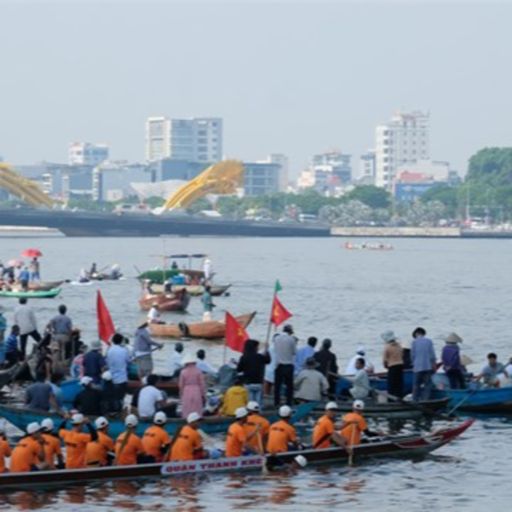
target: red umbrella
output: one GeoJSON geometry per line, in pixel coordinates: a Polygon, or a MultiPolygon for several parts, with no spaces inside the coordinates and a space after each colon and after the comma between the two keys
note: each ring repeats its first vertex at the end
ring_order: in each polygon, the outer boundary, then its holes
{"type": "Polygon", "coordinates": [[[21,255],[22,257],[29,258],[37,258],[43,256],[42,252],[38,249],[30,248],[25,250],[24,250],[21,255]]]}

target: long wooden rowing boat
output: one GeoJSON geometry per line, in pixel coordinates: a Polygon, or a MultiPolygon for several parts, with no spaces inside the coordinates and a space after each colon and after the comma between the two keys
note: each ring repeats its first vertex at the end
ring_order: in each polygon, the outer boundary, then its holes
{"type": "MultiPolygon", "coordinates": [[[[51,417],[56,425],[60,424],[62,417],[55,413],[53,413],[9,405],[0,404],[0,416],[21,430],[25,430],[29,423],[34,422],[41,422],[45,417],[51,417]]],[[[234,421],[234,417],[218,416],[213,417],[206,417],[202,420],[201,427],[205,432],[212,433],[225,433],[230,425],[234,421]]],[[[309,415],[319,403],[311,402],[313,403],[302,404],[296,407],[292,418],[292,422],[297,422],[309,415]]],[[[125,430],[124,421],[118,418],[109,418],[110,425],[109,429],[111,436],[116,437],[125,430]]],[[[166,429],[170,434],[174,434],[178,428],[184,424],[184,420],[180,418],[172,418],[167,421],[166,429]]],[[[262,412],[270,421],[276,421],[278,418],[277,410],[273,409],[262,412]]],[[[141,420],[137,427],[137,434],[142,435],[151,422],[141,420]]]]}
{"type": "Polygon", "coordinates": [[[46,290],[11,291],[3,290],[0,291],[0,297],[19,298],[23,298],[32,299],[36,298],[40,299],[45,298],[53,298],[59,295],[61,291],[61,288],[52,288],[54,289],[46,290]]]}
{"type": "Polygon", "coordinates": [[[424,456],[457,438],[471,426],[474,420],[470,419],[453,428],[447,428],[422,435],[395,436],[357,445],[349,452],[341,448],[313,449],[286,452],[276,455],[253,455],[244,457],[196,460],[190,461],[146,464],[67,470],[41,471],[26,473],[0,473],[0,489],[19,488],[55,485],[60,486],[64,484],[98,481],[110,481],[114,479],[131,479],[154,478],[184,475],[226,472],[250,472],[260,471],[265,467],[271,470],[278,470],[291,464],[298,455],[302,455],[309,465],[332,465],[338,467],[346,465],[349,459],[357,463],[376,458],[416,458],[424,456]]]}
{"type": "Polygon", "coordinates": [[[433,397],[441,397],[449,399],[448,407],[453,408],[457,407],[457,410],[469,412],[496,414],[512,414],[512,387],[504,387],[500,388],[452,389],[434,390],[433,397]]]}
{"type": "MultiPolygon", "coordinates": [[[[154,324],[150,325],[150,331],[153,336],[177,339],[183,339],[190,338],[214,340],[222,340],[225,336],[225,323],[220,321],[208,321],[189,324],[182,322],[178,324],[154,324]]],[[[236,319],[238,323],[245,328],[250,324],[257,312],[237,316],[236,319]]]]}

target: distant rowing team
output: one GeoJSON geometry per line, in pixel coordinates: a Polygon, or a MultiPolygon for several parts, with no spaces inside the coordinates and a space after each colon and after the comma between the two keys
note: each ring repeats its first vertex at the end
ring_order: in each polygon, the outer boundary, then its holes
{"type": "MultiPolygon", "coordinates": [[[[40,470],[85,468],[173,461],[190,461],[200,459],[215,459],[223,456],[228,458],[254,454],[278,454],[303,447],[291,422],[292,410],[287,404],[279,408],[279,420],[272,424],[261,414],[258,402],[250,402],[246,407],[237,408],[234,421],[228,428],[224,453],[217,449],[204,450],[203,441],[209,438],[200,428],[202,418],[196,411],[189,414],[186,422],[172,438],[164,428],[168,417],[161,411],[155,413],[152,424],[140,438],[136,433],[139,418],[131,413],[125,420],[126,430],[114,440],[108,435],[109,423],[105,417],[98,417],[93,424],[79,412],[71,416],[71,429],[66,428],[68,418],[64,419],[56,430],[53,421],[48,417],[39,424],[35,421],[27,426],[27,435],[20,440],[12,452],[3,429],[0,440],[0,472],[27,472],[40,470]],[[65,448],[65,462],[61,446],[61,441],[65,448]],[[10,466],[8,471],[6,462],[10,456],[10,466]]],[[[380,434],[369,431],[363,415],[364,403],[357,399],[353,404],[353,411],[342,418],[341,426],[337,432],[335,422],[338,409],[336,402],[330,402],[325,406],[325,415],[318,419],[313,431],[312,441],[314,449],[324,449],[336,444],[350,451],[353,446],[360,443],[362,433],[371,436],[380,434]]]]}

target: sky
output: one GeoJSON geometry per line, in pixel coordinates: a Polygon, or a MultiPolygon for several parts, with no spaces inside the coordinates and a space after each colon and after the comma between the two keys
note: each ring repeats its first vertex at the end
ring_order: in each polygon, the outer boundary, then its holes
{"type": "Polygon", "coordinates": [[[356,165],[359,154],[374,146],[375,126],[389,119],[395,111],[418,109],[431,112],[431,158],[450,161],[453,168],[465,172],[468,158],[482,147],[512,144],[512,29],[512,3],[504,2],[358,2],[256,2],[98,1],[68,0],[64,2],[0,0],[0,155],[9,162],[26,164],[44,160],[66,162],[68,144],[74,140],[109,143],[112,159],[144,160],[144,118],[155,114],[172,117],[217,116],[224,118],[224,153],[229,157],[256,161],[275,151],[290,156],[292,174],[304,168],[313,154],[334,148],[352,154],[356,165]]]}

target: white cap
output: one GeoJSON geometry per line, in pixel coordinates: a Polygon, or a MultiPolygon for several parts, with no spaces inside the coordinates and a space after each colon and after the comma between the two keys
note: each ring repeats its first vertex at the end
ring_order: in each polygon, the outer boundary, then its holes
{"type": "Polygon", "coordinates": [[[248,411],[258,411],[260,410],[260,406],[258,402],[254,401],[249,401],[246,407],[248,411]]]}
{"type": "Polygon", "coordinates": [[[292,409],[288,405],[284,405],[279,408],[279,416],[283,418],[287,418],[291,416],[292,414],[292,409]]]}
{"type": "Polygon", "coordinates": [[[125,419],[125,425],[128,427],[133,427],[137,426],[138,422],[138,420],[137,416],[133,414],[129,414],[125,419]]]}
{"type": "Polygon", "coordinates": [[[307,466],[307,459],[302,455],[297,455],[294,459],[294,460],[299,466],[303,468],[307,466]]]}
{"type": "Polygon", "coordinates": [[[101,378],[106,381],[110,381],[112,380],[112,376],[111,372],[107,370],[102,373],[101,378]]]}
{"type": "Polygon", "coordinates": [[[353,408],[357,410],[364,410],[365,406],[364,402],[361,400],[355,400],[353,403],[353,408]]]}
{"type": "Polygon", "coordinates": [[[248,414],[248,410],[244,407],[239,407],[241,408],[237,408],[235,412],[235,416],[238,420],[239,419],[246,417],[248,414]]]}
{"type": "Polygon", "coordinates": [[[333,410],[337,410],[338,408],[337,404],[335,401],[331,401],[326,404],[325,409],[326,411],[333,410]]]}
{"type": "Polygon", "coordinates": [[[84,418],[83,414],[79,413],[76,413],[72,415],[71,419],[71,423],[74,425],[78,425],[83,423],[84,422],[84,418]]]}
{"type": "Polygon", "coordinates": [[[80,379],[80,384],[84,386],[87,386],[93,382],[93,380],[92,378],[88,376],[85,376],[80,379]]]}
{"type": "Polygon", "coordinates": [[[365,353],[365,347],[361,345],[360,344],[357,348],[357,349],[356,353],[359,354],[364,355],[365,353]]]}
{"type": "Polygon", "coordinates": [[[197,358],[192,354],[187,354],[183,356],[182,362],[183,366],[184,366],[188,364],[195,363],[197,362],[197,358]]]}
{"type": "Polygon", "coordinates": [[[161,425],[165,424],[167,420],[167,417],[165,413],[161,411],[157,411],[159,412],[156,412],[153,418],[153,422],[156,424],[161,425]]]}
{"type": "Polygon", "coordinates": [[[201,415],[196,412],[192,412],[188,414],[187,419],[187,423],[192,423],[198,421],[202,418],[201,415]]]}
{"type": "Polygon", "coordinates": [[[35,422],[30,422],[32,423],[29,423],[26,430],[29,435],[33,434],[39,431],[40,431],[41,427],[40,427],[39,423],[35,422]]]}
{"type": "Polygon", "coordinates": [[[105,417],[101,416],[95,420],[95,425],[96,429],[100,429],[105,427],[109,425],[109,423],[108,421],[105,417]]]}
{"type": "Polygon", "coordinates": [[[50,432],[53,431],[54,427],[54,423],[52,419],[48,418],[46,418],[42,420],[41,424],[41,428],[45,430],[50,432]]]}

